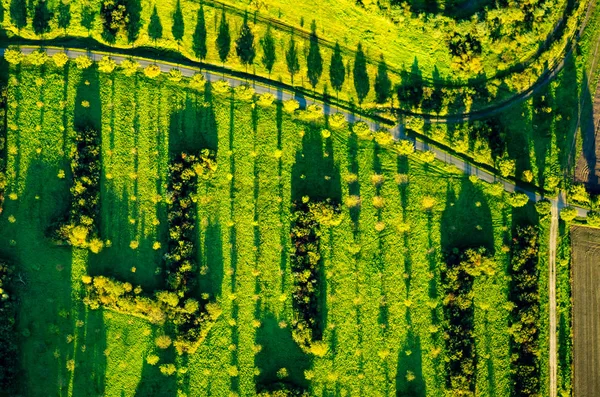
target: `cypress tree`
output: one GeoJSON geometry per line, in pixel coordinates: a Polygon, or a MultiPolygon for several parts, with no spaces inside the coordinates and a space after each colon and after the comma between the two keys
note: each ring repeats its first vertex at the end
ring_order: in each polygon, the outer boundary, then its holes
{"type": "Polygon", "coordinates": [[[330,66],[330,81],[332,86],[338,94],[341,89],[345,80],[345,75],[346,73],[341,52],[340,44],[337,41],[332,56],[330,66]]]}
{"type": "Polygon", "coordinates": [[[269,24],[265,35],[260,41],[263,52],[263,57],[262,55],[261,61],[266,69],[267,69],[269,74],[269,78],[276,59],[276,55],[275,42],[271,32],[271,25],[269,24]]]}
{"type": "Polygon", "coordinates": [[[177,0],[176,7],[175,11],[173,15],[172,34],[176,41],[180,42],[184,35],[184,20],[180,3],[180,0],[177,0]]]}
{"type": "Polygon", "coordinates": [[[65,3],[61,1],[58,6],[58,14],[57,23],[59,28],[66,30],[70,24],[71,18],[70,9],[70,5],[69,3],[65,3]]]}
{"type": "Polygon", "coordinates": [[[354,80],[354,84],[358,99],[359,104],[362,104],[362,102],[367,95],[370,89],[369,76],[366,68],[367,64],[365,55],[362,49],[362,46],[359,42],[357,49],[355,57],[353,73],[354,80]]]}
{"type": "Polygon", "coordinates": [[[148,34],[151,39],[155,41],[158,39],[162,38],[163,28],[159,17],[157,11],[156,4],[153,9],[153,13],[152,13],[148,27],[148,34]]]}
{"type": "Polygon", "coordinates": [[[223,64],[226,60],[230,52],[231,40],[228,21],[227,23],[224,7],[222,13],[219,29],[218,35],[216,40],[216,44],[218,51],[220,60],[221,60],[223,64]]]}
{"type": "Polygon", "coordinates": [[[37,35],[41,35],[49,31],[50,27],[49,23],[52,18],[52,13],[48,8],[46,0],[40,0],[36,5],[34,9],[34,14],[32,24],[34,31],[37,35]]]}
{"type": "MultiPolygon", "coordinates": [[[[88,6],[84,6],[82,10],[81,22],[80,23],[82,27],[86,28],[87,32],[88,30],[88,36],[91,29],[92,29],[94,20],[95,20],[96,14],[92,9],[92,8],[88,6]]],[[[107,34],[105,29],[103,36],[107,34]]]]}
{"type": "Polygon", "coordinates": [[[388,99],[390,95],[391,89],[391,82],[388,76],[387,67],[383,55],[381,55],[380,61],[378,65],[378,72],[376,77],[374,86],[376,97],[377,103],[385,103],[388,99]]]}
{"type": "Polygon", "coordinates": [[[298,59],[298,53],[295,42],[294,37],[294,32],[292,32],[288,48],[286,52],[286,62],[288,70],[291,76],[292,85],[293,85],[294,75],[299,72],[300,67],[298,59]]]}
{"type": "Polygon", "coordinates": [[[12,22],[19,30],[23,28],[27,25],[27,7],[26,0],[11,0],[10,7],[10,15],[12,22]]]}
{"type": "Polygon", "coordinates": [[[195,54],[199,59],[204,60],[207,54],[207,49],[206,42],[207,34],[203,6],[201,3],[197,16],[197,22],[193,37],[192,47],[195,54]]]}
{"type": "Polygon", "coordinates": [[[307,58],[307,76],[314,90],[321,76],[323,67],[322,64],[322,57],[320,51],[317,34],[316,33],[316,23],[313,19],[311,26],[311,32],[309,40],[309,52],[307,58]]]}
{"type": "Polygon", "coordinates": [[[254,42],[254,35],[251,30],[248,24],[248,16],[247,11],[244,16],[244,20],[240,32],[238,39],[236,41],[236,52],[238,56],[247,69],[247,66],[253,63],[256,53],[254,42]]]}

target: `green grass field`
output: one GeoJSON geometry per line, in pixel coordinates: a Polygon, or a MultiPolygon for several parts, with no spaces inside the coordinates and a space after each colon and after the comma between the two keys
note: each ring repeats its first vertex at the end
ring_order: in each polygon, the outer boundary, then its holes
{"type": "MultiPolygon", "coordinates": [[[[478,358],[476,382],[477,396],[509,396],[511,386],[508,325],[508,246],[512,229],[523,221],[537,222],[532,205],[518,211],[509,206],[492,185],[476,183],[448,167],[420,162],[416,156],[402,157],[370,140],[357,138],[348,128],[332,129],[331,137],[321,133],[326,121],[303,122],[283,111],[280,103],[264,108],[228,94],[194,90],[165,79],[149,80],[142,75],[100,74],[93,68],[81,72],[72,64],[63,71],[52,66],[11,68],[9,76],[7,126],[7,200],[0,221],[0,253],[13,261],[23,282],[15,284],[20,301],[18,330],[25,395],[76,396],[249,396],[280,380],[304,387],[314,396],[395,395],[444,396],[444,342],[441,328],[442,304],[439,268],[443,250],[454,246],[485,245],[497,261],[496,275],[477,277],[474,284],[475,340],[478,358]],[[153,250],[154,242],[165,242],[166,224],[164,208],[169,150],[181,150],[199,145],[216,148],[218,168],[213,179],[202,181],[197,195],[200,283],[219,303],[224,311],[195,355],[177,357],[171,349],[161,353],[159,363],[176,363],[177,374],[166,377],[144,359],[156,351],[153,338],[162,331],[144,320],[107,310],[90,310],[81,303],[82,274],[107,275],[139,285],[148,292],[165,286],[160,277],[163,249],[153,250]],[[295,194],[310,195],[331,183],[340,183],[342,204],[351,196],[360,196],[361,206],[342,209],[343,223],[325,230],[321,243],[326,292],[325,330],[323,338],[329,349],[324,358],[305,354],[291,338],[290,207],[295,194]],[[99,254],[52,245],[44,235],[54,220],[67,210],[69,197],[69,156],[76,120],[87,116],[102,132],[101,236],[112,243],[99,254]],[[383,197],[383,207],[375,197],[383,197]]],[[[540,289],[545,285],[545,262],[540,263],[540,289]]],[[[543,372],[541,394],[546,396],[547,374],[543,372]]],[[[539,326],[545,336],[546,325],[539,326]]]]}

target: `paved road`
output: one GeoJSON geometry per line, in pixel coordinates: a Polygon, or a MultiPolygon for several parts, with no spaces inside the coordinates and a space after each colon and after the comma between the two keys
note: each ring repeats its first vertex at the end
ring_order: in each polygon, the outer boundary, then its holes
{"type": "MultiPolygon", "coordinates": [[[[496,182],[501,182],[507,192],[523,192],[533,201],[540,201],[543,197],[536,192],[520,188],[511,182],[502,179],[460,158],[448,153],[417,138],[408,137],[405,133],[403,125],[399,123],[391,131],[395,139],[410,139],[415,145],[415,149],[419,151],[432,151],[437,159],[447,164],[452,164],[467,175],[473,175],[484,181],[491,183],[496,182]]],[[[248,81],[227,75],[217,74],[186,66],[177,66],[183,76],[190,77],[197,73],[202,73],[207,81],[227,80],[232,87],[250,83],[248,81]]],[[[50,56],[58,52],[65,52],[72,60],[82,55],[86,55],[95,61],[99,61],[105,54],[97,52],[78,49],[44,48],[50,56]]],[[[302,108],[308,103],[306,98],[295,93],[278,88],[276,92],[277,99],[282,100],[296,99],[302,108]]],[[[168,72],[176,66],[168,63],[137,57],[133,57],[143,68],[155,62],[163,72],[168,72]]],[[[318,101],[313,102],[321,105],[326,114],[330,114],[335,111],[343,114],[348,122],[356,122],[356,115],[350,112],[333,108],[329,105],[318,101]]],[[[265,86],[251,81],[253,89],[259,94],[272,92],[272,87],[265,86]]],[[[365,118],[361,120],[368,124],[371,129],[375,131],[385,126],[375,121],[365,118]]],[[[126,59],[131,59],[131,57],[112,53],[111,57],[115,62],[120,63],[126,59]]],[[[564,201],[552,198],[548,199],[560,209],[568,205],[564,201]]],[[[41,48],[30,46],[20,48],[25,55],[41,48]]],[[[586,217],[588,211],[583,208],[577,207],[579,217],[586,217]]],[[[4,54],[4,48],[0,48],[0,55],[4,54]]]]}

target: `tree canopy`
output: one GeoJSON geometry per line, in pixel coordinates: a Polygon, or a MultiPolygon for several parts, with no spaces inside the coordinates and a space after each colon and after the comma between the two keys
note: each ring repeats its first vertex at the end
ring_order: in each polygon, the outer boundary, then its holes
{"type": "Polygon", "coordinates": [[[159,15],[158,15],[156,6],[154,6],[153,10],[148,27],[148,34],[151,39],[155,41],[162,38],[163,30],[159,15]]]}
{"type": "Polygon", "coordinates": [[[378,72],[376,77],[374,86],[376,97],[377,103],[385,103],[388,99],[390,95],[391,89],[391,82],[389,78],[387,70],[387,66],[384,59],[382,54],[378,67],[378,72]]]}
{"type": "Polygon", "coordinates": [[[254,35],[251,30],[248,24],[248,16],[247,11],[244,16],[244,20],[242,25],[238,39],[236,41],[236,52],[241,61],[246,67],[251,64],[253,64],[256,53],[256,50],[254,44],[254,35]]]}
{"type": "Polygon", "coordinates": [[[225,9],[223,7],[222,14],[219,29],[218,35],[216,40],[216,44],[218,51],[220,60],[224,63],[228,57],[230,51],[231,43],[231,38],[230,34],[229,25],[227,21],[225,13],[225,9]]]}
{"type": "Polygon", "coordinates": [[[323,62],[319,47],[318,38],[316,32],[316,23],[313,19],[311,26],[311,32],[309,40],[309,50],[307,58],[307,76],[314,90],[321,76],[323,67],[322,64],[323,62]]]}
{"type": "Polygon", "coordinates": [[[294,32],[292,31],[289,44],[286,53],[286,62],[288,70],[291,76],[292,83],[293,85],[294,75],[299,72],[300,67],[298,57],[298,52],[294,38],[294,32]]]}
{"type": "Polygon", "coordinates": [[[207,35],[203,5],[201,4],[197,14],[197,21],[195,30],[193,35],[193,39],[192,48],[195,54],[199,59],[204,60],[207,54],[207,48],[206,41],[207,35]]]}
{"type": "Polygon", "coordinates": [[[362,46],[359,42],[357,49],[355,57],[353,73],[354,80],[354,84],[358,99],[359,103],[361,103],[367,95],[370,89],[370,85],[369,78],[367,70],[367,62],[366,57],[362,49],[362,46]]]}
{"type": "Polygon", "coordinates": [[[271,29],[271,25],[268,25],[267,30],[264,37],[260,41],[263,52],[263,57],[262,55],[261,61],[266,69],[267,69],[270,75],[272,71],[276,58],[276,54],[275,41],[272,34],[271,29]]]}
{"type": "Polygon", "coordinates": [[[70,3],[66,3],[62,1],[59,3],[57,8],[58,12],[58,16],[57,21],[58,27],[62,29],[66,29],[70,24],[71,20],[70,5],[70,3]]]}
{"type": "Polygon", "coordinates": [[[32,23],[34,31],[37,35],[41,35],[49,31],[50,27],[49,23],[53,16],[51,11],[48,8],[47,2],[44,0],[40,0],[36,5],[34,10],[33,23],[32,23]]]}
{"type": "Polygon", "coordinates": [[[177,0],[175,11],[173,15],[172,33],[175,40],[179,42],[183,39],[185,28],[183,15],[181,7],[180,0],[177,0]]]}
{"type": "Polygon", "coordinates": [[[330,81],[333,88],[338,92],[340,91],[342,87],[345,80],[345,75],[346,73],[341,52],[340,44],[337,41],[331,58],[330,69],[330,81]]]}
{"type": "Polygon", "coordinates": [[[10,16],[13,24],[19,29],[21,29],[27,25],[27,7],[26,0],[12,0],[10,4],[10,16]]]}

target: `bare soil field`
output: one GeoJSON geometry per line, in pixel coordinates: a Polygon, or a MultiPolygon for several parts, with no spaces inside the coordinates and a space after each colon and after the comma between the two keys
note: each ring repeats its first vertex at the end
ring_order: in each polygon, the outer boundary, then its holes
{"type": "Polygon", "coordinates": [[[573,259],[573,313],[574,391],[574,395],[578,397],[594,397],[600,395],[600,230],[582,227],[574,227],[572,231],[573,259]]]}

